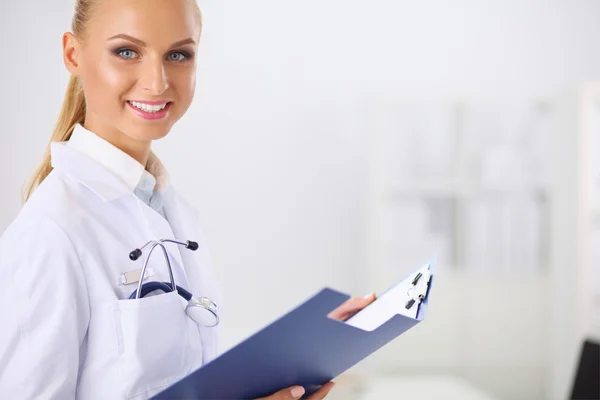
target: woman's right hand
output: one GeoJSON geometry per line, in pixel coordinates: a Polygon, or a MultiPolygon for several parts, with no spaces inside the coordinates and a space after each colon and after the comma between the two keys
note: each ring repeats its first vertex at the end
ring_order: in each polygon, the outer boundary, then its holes
{"type": "MultiPolygon", "coordinates": [[[[296,400],[301,398],[305,394],[305,389],[301,386],[293,386],[288,388],[281,390],[272,395],[254,400],[296,400]]],[[[316,392],[310,396],[307,400],[319,400],[324,399],[335,384],[333,382],[329,382],[324,385],[316,392]]]]}

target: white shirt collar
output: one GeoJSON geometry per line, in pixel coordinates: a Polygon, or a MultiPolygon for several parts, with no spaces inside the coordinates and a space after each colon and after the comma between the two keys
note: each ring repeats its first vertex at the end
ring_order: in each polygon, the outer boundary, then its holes
{"type": "Polygon", "coordinates": [[[142,184],[144,190],[150,189],[148,185],[156,186],[152,189],[159,191],[164,191],[169,183],[169,177],[167,172],[163,165],[153,152],[151,151],[146,168],[136,160],[129,155],[107,141],[85,128],[80,124],[76,124],[71,137],[68,142],[68,146],[89,156],[123,181],[132,192],[142,184]]]}

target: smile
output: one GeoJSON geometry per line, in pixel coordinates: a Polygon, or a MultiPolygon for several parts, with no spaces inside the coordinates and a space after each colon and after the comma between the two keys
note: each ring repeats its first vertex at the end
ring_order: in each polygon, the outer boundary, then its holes
{"type": "Polygon", "coordinates": [[[137,115],[145,119],[150,120],[162,119],[162,118],[166,117],[173,103],[169,101],[165,102],[147,102],[131,101],[127,101],[127,104],[132,111],[137,115]]]}
{"type": "Polygon", "coordinates": [[[167,102],[159,104],[151,104],[133,101],[128,101],[131,105],[143,111],[150,113],[155,113],[160,111],[164,109],[169,103],[170,102],[167,102]]]}

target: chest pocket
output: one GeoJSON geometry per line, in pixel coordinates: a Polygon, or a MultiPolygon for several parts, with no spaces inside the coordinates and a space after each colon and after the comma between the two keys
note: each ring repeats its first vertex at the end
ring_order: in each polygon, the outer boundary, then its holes
{"type": "Polygon", "coordinates": [[[118,301],[117,315],[120,357],[122,361],[123,382],[125,382],[127,398],[146,398],[151,397],[185,376],[201,365],[202,359],[202,350],[198,327],[185,313],[183,299],[175,292],[148,296],[140,299],[127,299],[118,301]]]}

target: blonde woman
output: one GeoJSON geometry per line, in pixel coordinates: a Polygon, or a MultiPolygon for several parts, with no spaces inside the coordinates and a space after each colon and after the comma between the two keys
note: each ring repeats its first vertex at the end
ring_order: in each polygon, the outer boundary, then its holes
{"type": "MultiPolygon", "coordinates": [[[[0,301],[2,307],[0,337],[0,399],[147,399],[216,357],[219,292],[208,251],[199,236],[197,211],[170,186],[168,173],[151,149],[152,141],[165,137],[190,106],[195,91],[196,53],[201,34],[201,14],[194,0],[77,0],[71,30],[62,37],[64,63],[71,75],[62,109],[43,161],[26,190],[26,204],[0,240],[0,301]],[[194,304],[201,317],[185,311],[187,298],[178,290],[173,290],[174,283],[203,301],[194,304]],[[142,281],[145,256],[129,254],[137,248],[145,255],[156,246],[158,251],[149,261],[142,281]],[[164,281],[164,285],[143,295],[138,286],[164,281]],[[172,277],[163,256],[162,250],[171,259],[172,277]],[[155,242],[160,238],[171,238],[181,242],[155,242]]],[[[332,313],[333,318],[344,319],[373,300],[354,298],[332,313]]],[[[304,388],[297,386],[277,392],[268,399],[294,399],[302,397],[304,388]]],[[[323,399],[334,384],[328,383],[309,398],[323,399]]]]}

